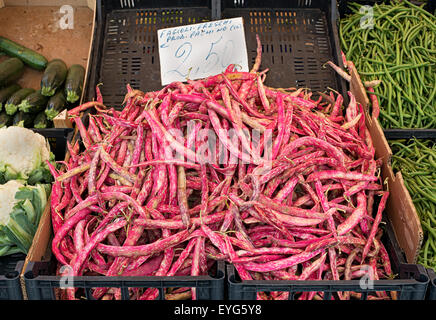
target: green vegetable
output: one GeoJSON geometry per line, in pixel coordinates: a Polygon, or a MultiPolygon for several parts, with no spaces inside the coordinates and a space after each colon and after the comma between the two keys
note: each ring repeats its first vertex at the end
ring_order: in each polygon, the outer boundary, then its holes
{"type": "Polygon", "coordinates": [[[44,110],[46,106],[48,101],[48,97],[42,95],[40,91],[35,91],[35,92],[31,94],[24,99],[22,101],[19,105],[18,107],[20,111],[22,111],[26,113],[38,113],[44,110]]]}
{"type": "Polygon", "coordinates": [[[65,94],[67,97],[67,102],[74,103],[80,99],[82,93],[83,87],[83,83],[85,74],[85,70],[83,66],[76,64],[70,67],[68,71],[65,83],[65,94]]]}
{"type": "Polygon", "coordinates": [[[7,115],[5,111],[4,111],[0,113],[0,128],[11,125],[12,123],[12,116],[7,115]]]}
{"type": "Polygon", "coordinates": [[[48,120],[52,120],[61,112],[67,107],[67,104],[65,96],[61,89],[55,95],[50,98],[48,102],[46,107],[45,112],[46,115],[48,120]]]}
{"type": "Polygon", "coordinates": [[[23,181],[12,180],[0,186],[0,200],[3,202],[0,210],[0,256],[3,256],[19,252],[26,254],[30,248],[42,214],[48,202],[49,195],[52,187],[48,184],[38,184],[34,186],[25,185],[23,181]]]}
{"type": "Polygon", "coordinates": [[[41,93],[45,96],[50,97],[54,95],[58,88],[62,86],[66,78],[67,72],[67,66],[62,60],[58,59],[54,59],[48,63],[41,80],[41,93]]]}
{"type": "Polygon", "coordinates": [[[26,128],[32,128],[33,125],[34,115],[29,113],[26,113],[22,111],[19,111],[14,115],[13,120],[13,126],[18,126],[26,128]]]}
{"type": "Polygon", "coordinates": [[[347,60],[353,61],[363,81],[382,80],[381,84],[373,88],[379,100],[380,108],[380,123],[384,129],[400,128],[404,129],[417,128],[425,129],[436,128],[436,21],[433,15],[422,8],[413,4],[409,1],[394,1],[378,3],[373,6],[373,28],[361,28],[361,22],[366,12],[360,10],[363,4],[349,3],[351,13],[340,21],[339,35],[342,49],[346,55],[347,60]]]}
{"type": "Polygon", "coordinates": [[[24,71],[24,65],[23,63],[20,59],[16,58],[10,58],[0,63],[0,87],[6,86],[14,82],[21,77],[24,71]]]}
{"type": "Polygon", "coordinates": [[[15,115],[18,110],[18,106],[26,97],[35,92],[35,90],[31,88],[22,88],[14,93],[7,101],[5,105],[5,109],[7,114],[10,115],[15,115]]]}
{"type": "Polygon", "coordinates": [[[33,127],[36,128],[40,129],[42,128],[46,128],[49,126],[48,122],[46,114],[45,116],[45,111],[41,111],[41,112],[37,114],[34,120],[33,127]]]}
{"type": "Polygon", "coordinates": [[[44,56],[11,40],[5,38],[0,35],[0,50],[4,52],[8,55],[18,58],[27,65],[35,69],[40,70],[44,70],[47,64],[47,60],[44,56]]]}
{"type": "Polygon", "coordinates": [[[12,94],[21,89],[21,86],[17,84],[12,84],[8,86],[1,89],[0,90],[0,111],[4,110],[3,109],[3,106],[12,94]]]}
{"type": "MultiPolygon", "coordinates": [[[[54,159],[54,155],[50,150],[50,146],[45,137],[29,129],[17,126],[8,126],[10,127],[0,129],[0,144],[3,148],[0,148],[0,184],[6,181],[17,179],[27,181],[28,184],[43,183],[51,183],[53,179],[48,166],[47,161],[55,165],[54,159]]],[[[32,119],[31,125],[34,125],[32,119]]],[[[22,113],[26,116],[29,115],[22,113]]]]}
{"type": "Polygon", "coordinates": [[[434,141],[430,140],[424,140],[412,139],[408,141],[402,140],[389,141],[393,153],[392,162],[392,168],[396,171],[401,171],[406,186],[411,196],[422,225],[424,234],[424,238],[423,245],[418,257],[418,262],[428,268],[433,268],[436,272],[436,247],[434,243],[436,239],[436,161],[436,145],[434,141]]]}

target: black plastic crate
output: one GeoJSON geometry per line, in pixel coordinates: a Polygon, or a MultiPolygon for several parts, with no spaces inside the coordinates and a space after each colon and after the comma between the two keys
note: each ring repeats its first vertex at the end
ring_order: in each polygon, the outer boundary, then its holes
{"type": "Polygon", "coordinates": [[[436,272],[432,269],[427,269],[428,275],[430,279],[430,281],[428,287],[427,300],[436,300],[436,272]]]}
{"type": "Polygon", "coordinates": [[[196,288],[197,300],[224,300],[225,270],[224,262],[218,261],[213,267],[210,275],[196,276],[152,277],[154,276],[141,277],[137,276],[133,277],[127,277],[117,276],[113,277],[99,276],[86,276],[72,277],[70,282],[62,282],[62,277],[54,275],[56,269],[57,261],[53,258],[51,261],[33,262],[29,262],[24,273],[24,278],[27,296],[29,300],[57,300],[56,289],[61,288],[63,283],[69,284],[77,288],[83,289],[83,298],[89,300],[94,300],[91,289],[103,287],[108,288],[121,288],[122,296],[122,300],[129,300],[129,288],[157,288],[159,291],[159,300],[164,300],[164,288],[176,288],[189,287],[196,288]]]}
{"type": "Polygon", "coordinates": [[[348,291],[353,291],[362,293],[362,299],[366,300],[368,294],[372,292],[381,291],[396,291],[398,300],[425,300],[425,296],[429,281],[429,277],[424,266],[416,264],[407,264],[404,254],[399,246],[389,221],[385,220],[385,231],[381,240],[385,246],[390,258],[393,273],[398,275],[397,279],[391,280],[378,280],[373,282],[373,288],[366,289],[361,287],[360,280],[317,280],[293,281],[277,280],[271,281],[261,280],[241,281],[234,266],[229,264],[227,267],[227,282],[229,294],[229,300],[255,300],[258,292],[284,291],[289,292],[289,299],[293,300],[295,294],[303,292],[324,292],[324,299],[327,300],[331,299],[333,293],[348,291]]]}
{"type": "Polygon", "coordinates": [[[126,93],[126,85],[130,84],[132,88],[147,91],[157,90],[161,88],[159,55],[158,49],[157,30],[161,28],[173,27],[181,25],[199,23],[214,20],[216,15],[213,10],[213,0],[169,1],[143,0],[110,1],[96,0],[96,17],[89,72],[84,97],[89,101],[95,99],[95,85],[102,83],[101,90],[105,104],[109,106],[120,106],[126,93]]]}
{"type": "Polygon", "coordinates": [[[67,140],[69,140],[74,130],[70,128],[55,128],[37,129],[33,128],[32,130],[40,134],[45,137],[48,141],[50,145],[51,150],[55,156],[56,161],[63,161],[65,158],[67,147],[67,140]]]}
{"type": "Polygon", "coordinates": [[[285,87],[308,88],[315,92],[318,91],[325,92],[329,87],[341,93],[347,102],[347,83],[329,67],[324,67],[325,63],[330,60],[343,68],[337,25],[338,14],[336,0],[329,1],[321,0],[287,0],[273,1],[251,0],[221,0],[220,19],[243,17],[249,64],[253,65],[257,52],[256,34],[258,34],[262,44],[262,60],[261,69],[269,69],[266,79],[265,84],[272,87],[285,87]]]}
{"type": "Polygon", "coordinates": [[[436,138],[436,129],[418,129],[414,130],[402,129],[390,129],[388,130],[384,130],[384,133],[387,140],[406,139],[410,139],[414,138],[421,139],[431,139],[435,140],[436,138]]]}
{"type": "Polygon", "coordinates": [[[95,27],[90,66],[84,97],[89,101],[95,99],[95,86],[100,83],[104,103],[109,106],[120,106],[126,92],[126,85],[130,84],[132,88],[144,91],[157,90],[161,88],[157,33],[157,29],[235,17],[243,17],[249,63],[250,67],[255,60],[257,46],[255,35],[259,34],[263,46],[262,69],[269,68],[269,75],[266,79],[266,85],[277,87],[307,87],[315,91],[324,91],[331,88],[341,92],[347,100],[345,81],[336,75],[330,67],[322,68],[329,59],[341,66],[338,32],[336,21],[338,17],[336,1],[313,0],[305,1],[300,0],[267,2],[263,1],[226,1],[216,0],[183,2],[179,1],[144,1],[136,0],[116,2],[97,0],[95,27]]]}
{"type": "Polygon", "coordinates": [[[20,281],[20,274],[22,270],[24,262],[26,256],[23,254],[14,254],[6,256],[0,257],[0,300],[22,300],[23,298],[21,286],[20,281]]]}

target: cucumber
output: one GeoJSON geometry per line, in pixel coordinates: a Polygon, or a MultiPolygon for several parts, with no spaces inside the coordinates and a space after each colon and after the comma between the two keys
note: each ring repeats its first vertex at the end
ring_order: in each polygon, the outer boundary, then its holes
{"type": "Polygon", "coordinates": [[[81,96],[83,88],[83,84],[85,73],[85,69],[82,65],[75,64],[70,67],[67,74],[64,87],[65,87],[65,94],[67,98],[67,101],[71,103],[75,103],[81,96]]]}
{"type": "Polygon", "coordinates": [[[33,128],[40,128],[38,129],[44,128],[48,128],[49,125],[48,120],[46,116],[44,111],[39,112],[34,119],[33,126],[33,128]]]}
{"type": "Polygon", "coordinates": [[[47,104],[49,98],[45,96],[42,95],[40,91],[35,91],[35,92],[31,94],[21,101],[21,102],[18,107],[20,111],[22,111],[26,113],[38,113],[44,110],[47,104]]]}
{"type": "Polygon", "coordinates": [[[21,89],[21,86],[17,84],[12,84],[4,88],[0,89],[0,113],[2,110],[4,105],[11,95],[20,89],[21,89]]]}
{"type": "Polygon", "coordinates": [[[31,94],[35,92],[35,90],[31,88],[22,88],[14,93],[7,101],[5,105],[5,110],[8,115],[14,115],[18,110],[18,106],[22,101],[24,99],[31,94]]]}
{"type": "Polygon", "coordinates": [[[55,95],[50,98],[48,102],[46,107],[45,112],[46,115],[48,120],[52,120],[61,112],[65,109],[67,108],[67,103],[66,98],[62,90],[59,90],[55,95]]]}
{"type": "Polygon", "coordinates": [[[47,60],[44,56],[9,39],[0,36],[0,50],[6,53],[7,55],[18,58],[27,65],[37,70],[44,70],[47,65],[47,60]]]}
{"type": "Polygon", "coordinates": [[[10,126],[12,123],[12,116],[7,115],[5,111],[4,111],[0,113],[0,128],[7,126],[10,126]]]}
{"type": "Polygon", "coordinates": [[[22,61],[20,59],[16,58],[8,58],[0,64],[0,87],[6,86],[14,82],[21,77],[24,71],[24,65],[22,61]]]}
{"type": "Polygon", "coordinates": [[[66,78],[67,72],[67,66],[62,60],[58,59],[54,59],[48,63],[41,80],[41,93],[45,96],[50,97],[54,95],[58,88],[60,88],[64,82],[66,78]]]}
{"type": "Polygon", "coordinates": [[[18,111],[14,116],[12,125],[15,126],[19,126],[27,128],[32,128],[35,116],[33,114],[25,113],[21,111],[18,111]]]}

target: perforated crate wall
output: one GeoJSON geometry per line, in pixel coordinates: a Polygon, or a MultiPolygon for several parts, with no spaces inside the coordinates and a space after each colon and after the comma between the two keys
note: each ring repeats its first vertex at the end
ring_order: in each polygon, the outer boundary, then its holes
{"type": "Polygon", "coordinates": [[[97,71],[97,81],[102,83],[101,89],[105,104],[112,106],[120,106],[124,98],[126,85],[130,84],[132,88],[146,91],[157,90],[161,89],[160,68],[157,34],[158,29],[211,21],[211,5],[206,1],[199,1],[205,6],[182,7],[180,3],[173,1],[173,7],[164,8],[160,7],[153,7],[157,4],[147,1],[129,1],[121,3],[119,8],[105,10],[104,26],[103,31],[102,47],[96,58],[100,60],[101,66],[97,71]],[[143,7],[149,5],[151,7],[143,7]]]}
{"type": "Polygon", "coordinates": [[[130,84],[133,88],[145,91],[161,89],[160,68],[157,37],[157,29],[235,17],[243,17],[245,34],[250,67],[254,64],[257,46],[255,35],[259,34],[263,47],[262,69],[269,68],[266,85],[276,87],[307,87],[314,91],[324,91],[331,88],[343,94],[347,102],[346,83],[332,71],[330,67],[322,68],[329,59],[342,66],[336,22],[337,16],[336,0],[278,0],[273,1],[247,0],[211,0],[207,1],[135,0],[107,1],[98,0],[92,52],[85,97],[89,100],[95,99],[95,86],[100,83],[104,102],[108,106],[120,107],[126,92],[126,85],[130,84]]]}
{"type": "Polygon", "coordinates": [[[329,88],[339,89],[336,76],[330,67],[323,68],[323,64],[333,58],[333,49],[330,43],[326,13],[318,8],[290,8],[286,9],[266,8],[222,8],[222,19],[242,16],[244,20],[246,40],[250,65],[254,63],[256,56],[256,34],[258,34],[262,44],[262,69],[269,69],[266,80],[266,85],[274,87],[307,87],[315,91],[324,91],[329,88]]]}

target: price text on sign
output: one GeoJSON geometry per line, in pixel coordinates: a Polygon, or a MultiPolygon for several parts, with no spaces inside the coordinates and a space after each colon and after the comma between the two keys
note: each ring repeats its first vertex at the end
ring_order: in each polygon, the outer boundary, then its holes
{"type": "Polygon", "coordinates": [[[242,18],[239,17],[196,24],[158,30],[159,58],[160,56],[161,80],[163,86],[175,81],[185,81],[189,79],[193,80],[203,78],[223,72],[230,64],[234,64],[238,70],[248,72],[248,62],[246,45],[242,18]]]}

